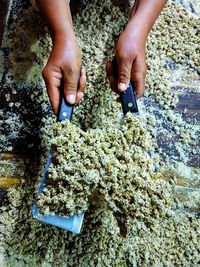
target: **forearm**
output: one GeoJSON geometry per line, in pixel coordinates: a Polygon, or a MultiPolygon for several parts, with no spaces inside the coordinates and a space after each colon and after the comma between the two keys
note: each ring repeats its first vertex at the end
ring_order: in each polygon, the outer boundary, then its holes
{"type": "Polygon", "coordinates": [[[53,40],[59,35],[59,39],[62,35],[63,37],[64,38],[74,34],[73,31],[72,21],[69,3],[65,0],[36,0],[37,5],[41,13],[44,18],[51,35],[53,40]]]}
{"type": "Polygon", "coordinates": [[[148,35],[156,20],[167,1],[165,0],[136,0],[135,4],[133,8],[130,20],[127,26],[132,29],[134,29],[134,31],[140,35],[142,34],[145,39],[148,35]]]}

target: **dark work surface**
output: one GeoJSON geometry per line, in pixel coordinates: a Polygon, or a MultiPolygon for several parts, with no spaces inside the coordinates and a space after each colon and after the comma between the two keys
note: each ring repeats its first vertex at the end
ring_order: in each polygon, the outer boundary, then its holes
{"type": "Polygon", "coordinates": [[[6,190],[5,190],[1,188],[0,189],[0,207],[5,205],[9,202],[8,201],[6,194],[6,190]]]}
{"type": "MultiPolygon", "coordinates": [[[[0,142],[0,153],[4,153],[8,152],[6,147],[12,147],[12,153],[21,154],[29,154],[34,155],[38,153],[38,147],[40,143],[39,130],[42,125],[42,118],[50,113],[50,107],[46,110],[42,109],[41,105],[35,103],[31,96],[32,92],[37,92],[37,97],[40,97],[43,93],[43,88],[24,87],[19,89],[17,85],[14,82],[12,85],[8,85],[6,81],[7,73],[7,65],[5,65],[5,69],[0,81],[0,91],[3,97],[0,98],[0,108],[4,112],[0,114],[0,119],[1,123],[0,128],[2,134],[7,137],[6,142],[0,142]],[[18,131],[17,127],[12,131],[8,126],[5,121],[6,120],[13,117],[17,117],[19,121],[23,126],[18,131]],[[9,106],[9,102],[6,101],[5,94],[10,94],[13,103],[19,102],[21,105],[18,107],[15,106],[11,107],[9,106]],[[16,131],[17,133],[16,138],[13,132],[16,131]],[[14,90],[16,90],[16,94],[11,93],[14,90]]],[[[12,6],[9,16],[6,23],[8,26],[12,22],[13,12],[15,16],[23,10],[30,6],[30,1],[22,0],[12,0],[12,6]]],[[[0,1],[0,12],[1,10],[0,23],[1,30],[0,39],[0,43],[2,42],[3,32],[3,27],[5,27],[5,23],[6,15],[8,7],[8,1],[0,1]]],[[[4,57],[9,53],[8,49],[4,47],[2,50],[4,57]]]]}
{"type": "Polygon", "coordinates": [[[0,45],[1,47],[2,38],[4,30],[5,22],[8,8],[9,4],[9,0],[1,0],[0,3],[0,45]]]}

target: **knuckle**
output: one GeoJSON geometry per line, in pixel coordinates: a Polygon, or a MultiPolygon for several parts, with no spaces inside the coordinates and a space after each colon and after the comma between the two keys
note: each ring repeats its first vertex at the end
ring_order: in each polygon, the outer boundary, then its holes
{"type": "Polygon", "coordinates": [[[64,67],[64,71],[69,75],[74,74],[75,70],[75,67],[71,65],[68,65],[64,67]]]}
{"type": "Polygon", "coordinates": [[[123,53],[118,53],[117,58],[119,62],[129,62],[130,60],[130,59],[127,54],[123,53]]]}
{"type": "Polygon", "coordinates": [[[142,70],[143,71],[133,72],[131,76],[132,76],[132,79],[138,81],[139,82],[143,82],[145,79],[146,73],[142,70]]]}
{"type": "Polygon", "coordinates": [[[71,62],[71,63],[64,66],[63,68],[64,72],[65,72],[69,75],[73,75],[78,73],[80,72],[80,68],[79,64],[71,62]]]}
{"type": "Polygon", "coordinates": [[[123,72],[123,71],[119,73],[119,80],[124,81],[125,81],[129,80],[129,76],[127,72],[123,72]]]}
{"type": "Polygon", "coordinates": [[[50,76],[50,72],[48,68],[46,67],[45,67],[42,72],[42,76],[44,80],[48,80],[50,76]]]}
{"type": "Polygon", "coordinates": [[[121,48],[117,47],[116,51],[116,55],[118,62],[128,62],[128,63],[132,62],[132,61],[136,54],[134,50],[133,52],[130,48],[124,47],[125,48],[119,47],[121,48]]]}
{"type": "Polygon", "coordinates": [[[74,93],[74,91],[77,91],[77,84],[72,82],[64,82],[64,92],[66,93],[70,93],[70,92],[74,93]]]}

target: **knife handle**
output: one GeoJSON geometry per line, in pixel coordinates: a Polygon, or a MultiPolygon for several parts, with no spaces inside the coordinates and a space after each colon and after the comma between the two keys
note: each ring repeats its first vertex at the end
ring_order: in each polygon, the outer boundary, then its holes
{"type": "Polygon", "coordinates": [[[61,97],[59,108],[58,107],[57,120],[59,122],[65,120],[70,120],[71,122],[73,111],[74,105],[68,104],[63,95],[61,97]]]}
{"type": "MultiPolygon", "coordinates": [[[[60,101],[58,109],[57,117],[57,121],[59,122],[65,120],[69,120],[71,121],[73,113],[73,110],[75,105],[69,104],[66,100],[64,96],[64,82],[62,78],[60,88],[60,101]]],[[[80,76],[79,74],[78,81],[79,83],[80,77],[80,76]]]]}
{"type": "MultiPolygon", "coordinates": [[[[122,93],[120,93],[120,97],[122,105],[123,114],[125,115],[128,113],[126,112],[136,113],[138,112],[138,108],[135,94],[135,90],[134,86],[132,82],[130,82],[126,90],[122,93]]],[[[114,57],[112,63],[113,65],[113,69],[114,75],[116,78],[117,80],[118,74],[118,70],[116,57],[114,57]]]]}
{"type": "Polygon", "coordinates": [[[125,92],[121,93],[120,94],[121,101],[122,105],[123,114],[125,115],[129,112],[133,113],[137,113],[138,112],[138,108],[135,95],[135,91],[133,86],[131,82],[130,82],[125,92]]]}

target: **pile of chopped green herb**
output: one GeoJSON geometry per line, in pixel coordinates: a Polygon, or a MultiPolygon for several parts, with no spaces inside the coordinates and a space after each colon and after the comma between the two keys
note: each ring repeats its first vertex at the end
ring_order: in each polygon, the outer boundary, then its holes
{"type": "MultiPolygon", "coordinates": [[[[57,123],[53,125],[53,138],[52,143],[53,151],[53,161],[49,169],[47,177],[47,186],[39,196],[38,205],[43,214],[47,214],[54,213],[65,216],[80,213],[88,209],[89,204],[96,201],[99,202],[105,201],[110,208],[115,212],[119,212],[123,214],[129,214],[134,212],[137,201],[140,201],[137,194],[143,192],[143,203],[150,193],[157,199],[158,192],[153,180],[156,175],[153,171],[153,163],[147,152],[150,144],[147,133],[135,115],[128,114],[121,122],[114,125],[106,122],[101,129],[91,129],[85,132],[76,126],[69,122],[57,123]]],[[[153,203],[149,202],[144,205],[148,207],[153,203]]]]}

